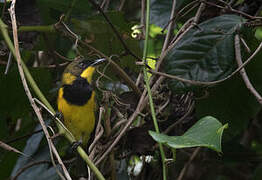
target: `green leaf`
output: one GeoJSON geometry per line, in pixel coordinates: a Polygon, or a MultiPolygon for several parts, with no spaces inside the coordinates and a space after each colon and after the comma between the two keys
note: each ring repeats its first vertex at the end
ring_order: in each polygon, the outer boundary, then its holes
{"type": "Polygon", "coordinates": [[[218,152],[221,152],[221,142],[223,131],[229,125],[225,124],[223,127],[222,124],[215,118],[210,116],[206,116],[198,121],[195,125],[190,128],[184,135],[180,136],[169,136],[164,134],[160,134],[153,131],[149,131],[149,133],[153,138],[154,140],[158,142],[163,143],[173,148],[177,149],[181,148],[198,147],[206,147],[214,150],[218,152]]]}
{"type": "MultiPolygon", "coordinates": [[[[169,74],[175,75],[185,79],[208,82],[222,79],[232,73],[235,68],[234,43],[234,36],[237,30],[239,30],[245,20],[241,17],[234,15],[225,15],[216,17],[206,21],[196,26],[186,33],[176,46],[172,49],[169,52],[165,59],[165,72],[169,74]]],[[[169,84],[170,88],[174,91],[184,92],[186,90],[199,88],[197,86],[174,80],[171,80],[169,84]]]]}
{"type": "MultiPolygon", "coordinates": [[[[171,9],[172,11],[172,5],[173,1],[169,1],[165,0],[166,1],[160,0],[152,0],[151,3],[150,8],[151,6],[150,17],[151,17],[150,22],[154,24],[163,28],[167,25],[170,19],[171,9]]],[[[176,0],[176,5],[175,10],[177,11],[183,6],[181,5],[186,5],[193,0],[178,0],[177,2],[176,0]]]]}
{"type": "MultiPolygon", "coordinates": [[[[247,88],[241,76],[239,74],[226,81],[213,87],[206,90],[208,92],[206,97],[196,100],[196,113],[198,117],[201,117],[209,115],[213,116],[221,120],[222,123],[229,123],[229,130],[225,134],[225,139],[230,139],[243,132],[248,125],[250,121],[250,119],[254,118],[261,109],[261,107],[258,103],[256,99],[247,88]]],[[[262,60],[262,51],[260,51],[245,68],[248,76],[255,89],[261,94],[262,92],[262,60]]],[[[249,31],[242,35],[251,50],[252,53],[247,54],[245,49],[243,47],[242,53],[243,61],[249,57],[254,51],[260,43],[254,36],[254,34],[249,31]]]]}

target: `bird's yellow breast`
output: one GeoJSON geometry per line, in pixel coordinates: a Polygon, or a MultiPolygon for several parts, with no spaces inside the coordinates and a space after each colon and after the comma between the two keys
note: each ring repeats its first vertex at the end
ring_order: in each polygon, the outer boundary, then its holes
{"type": "Polygon", "coordinates": [[[84,143],[82,144],[87,144],[89,138],[92,131],[93,131],[95,124],[95,96],[95,92],[93,91],[90,98],[87,102],[86,104],[80,106],[78,105],[69,104],[63,97],[63,87],[59,89],[59,90],[57,102],[58,106],[58,111],[62,113],[64,119],[64,123],[68,130],[73,134],[76,139],[76,140],[80,141],[80,140],[84,143]]]}

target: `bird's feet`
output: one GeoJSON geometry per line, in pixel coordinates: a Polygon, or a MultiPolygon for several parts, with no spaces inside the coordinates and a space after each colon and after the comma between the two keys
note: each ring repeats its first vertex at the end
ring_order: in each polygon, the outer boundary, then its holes
{"type": "Polygon", "coordinates": [[[77,150],[78,146],[82,145],[82,141],[80,140],[81,141],[76,141],[71,144],[71,150],[74,152],[77,150]]]}

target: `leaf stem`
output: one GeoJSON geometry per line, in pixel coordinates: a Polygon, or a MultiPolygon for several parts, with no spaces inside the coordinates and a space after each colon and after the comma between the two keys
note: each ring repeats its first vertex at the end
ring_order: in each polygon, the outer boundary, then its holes
{"type": "MultiPolygon", "coordinates": [[[[144,74],[144,78],[146,85],[147,92],[148,94],[150,107],[154,125],[155,129],[157,133],[160,133],[156,117],[153,100],[149,82],[148,73],[146,66],[144,66],[143,70],[144,74]]],[[[146,31],[144,45],[143,56],[143,60],[146,65],[147,62],[146,60],[147,56],[148,44],[149,30],[150,12],[150,0],[147,0],[146,3],[146,31]]],[[[163,179],[164,180],[166,180],[166,170],[165,159],[165,155],[162,143],[158,143],[159,145],[160,152],[162,161],[163,179]]]]}
{"type": "Polygon", "coordinates": [[[77,0],[73,0],[71,3],[69,8],[65,16],[65,22],[67,22],[69,20],[72,13],[72,12],[77,0]]]}
{"type": "Polygon", "coordinates": [[[52,33],[56,33],[56,31],[54,27],[52,26],[54,25],[48,25],[44,26],[21,26],[18,28],[18,32],[35,32],[33,31],[38,32],[43,32],[52,33]]]}

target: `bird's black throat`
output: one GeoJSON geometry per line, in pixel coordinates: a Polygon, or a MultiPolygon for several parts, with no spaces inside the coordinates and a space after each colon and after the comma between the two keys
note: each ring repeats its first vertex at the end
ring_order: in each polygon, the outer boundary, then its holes
{"type": "Polygon", "coordinates": [[[67,102],[74,105],[78,105],[80,106],[86,104],[90,98],[92,94],[93,89],[86,79],[82,78],[83,77],[78,77],[77,79],[73,81],[72,85],[66,85],[68,84],[63,85],[63,96],[67,102]]]}

